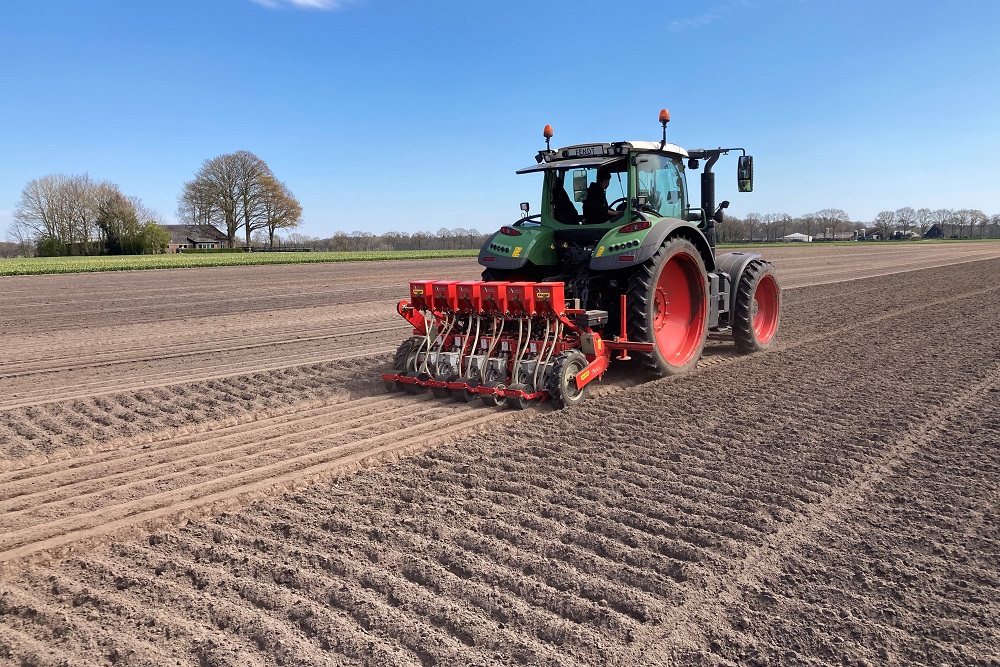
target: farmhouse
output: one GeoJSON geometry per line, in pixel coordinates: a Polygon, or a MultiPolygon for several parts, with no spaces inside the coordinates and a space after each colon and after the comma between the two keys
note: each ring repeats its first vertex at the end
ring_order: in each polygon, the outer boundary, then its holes
{"type": "Polygon", "coordinates": [[[228,237],[212,225],[159,225],[171,235],[168,247],[168,253],[176,253],[188,249],[216,249],[226,247],[228,241],[228,237]]]}

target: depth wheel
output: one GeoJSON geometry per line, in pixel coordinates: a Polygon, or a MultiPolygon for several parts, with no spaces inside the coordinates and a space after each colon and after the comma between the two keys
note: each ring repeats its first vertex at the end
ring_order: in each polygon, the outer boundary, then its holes
{"type": "MultiPolygon", "coordinates": [[[[419,337],[412,337],[401,344],[395,353],[391,368],[396,373],[401,375],[415,371],[415,366],[416,358],[425,340],[419,337]]],[[[408,386],[396,380],[384,381],[385,388],[389,392],[398,392],[407,390],[407,393],[415,393],[408,390],[408,386]]]]}
{"type": "Polygon", "coordinates": [[[733,335],[738,351],[747,354],[768,349],[773,342],[780,320],[780,310],[781,292],[774,267],[769,263],[761,261],[753,261],[745,269],[740,278],[733,305],[733,335]]]}
{"type": "MultiPolygon", "coordinates": [[[[522,410],[527,408],[531,405],[532,401],[520,395],[508,395],[506,398],[506,403],[509,408],[517,410],[522,410]]],[[[518,391],[530,392],[531,390],[528,385],[521,383],[514,383],[507,389],[518,391]]]]}
{"type": "MultiPolygon", "coordinates": [[[[501,398],[498,394],[490,393],[485,393],[481,395],[481,399],[484,405],[488,407],[496,407],[500,404],[501,398]]],[[[502,382],[496,381],[489,381],[483,385],[488,388],[502,390],[507,387],[502,382]]]]}
{"type": "Polygon", "coordinates": [[[576,388],[576,378],[589,364],[585,355],[577,350],[572,350],[563,353],[556,357],[553,367],[548,379],[547,389],[553,401],[558,408],[565,408],[581,402],[585,397],[589,384],[581,389],[576,388]]]}
{"type": "MultiPolygon", "coordinates": [[[[426,385],[405,383],[403,386],[406,392],[412,395],[419,395],[425,393],[427,389],[426,385]]],[[[420,381],[425,382],[431,379],[429,374],[425,373],[409,373],[410,376],[416,377],[420,381]]]]}
{"type": "MultiPolygon", "coordinates": [[[[461,388],[463,389],[453,391],[452,394],[456,401],[464,403],[471,402],[478,394],[468,388],[461,388]]],[[[464,383],[473,388],[478,386],[478,381],[473,378],[467,377],[462,377],[455,380],[455,381],[464,383]]]]}
{"type": "Polygon", "coordinates": [[[704,261],[693,243],[679,236],[667,240],[652,258],[643,263],[630,277],[627,299],[629,341],[654,343],[653,352],[642,355],[646,367],[656,376],[675,375],[693,369],[700,358],[707,338],[708,306],[707,274],[704,261]]]}
{"type": "MultiPolygon", "coordinates": [[[[433,395],[437,398],[442,399],[450,398],[453,394],[452,390],[446,387],[433,387],[432,390],[433,395]]],[[[442,377],[440,376],[435,379],[444,380],[450,382],[454,381],[458,376],[455,374],[451,374],[446,377],[442,377]]]]}
{"type": "Polygon", "coordinates": [[[411,337],[402,343],[395,353],[392,365],[392,369],[398,373],[409,372],[413,372],[416,368],[416,359],[418,354],[425,343],[425,339],[421,337],[411,337]]]}

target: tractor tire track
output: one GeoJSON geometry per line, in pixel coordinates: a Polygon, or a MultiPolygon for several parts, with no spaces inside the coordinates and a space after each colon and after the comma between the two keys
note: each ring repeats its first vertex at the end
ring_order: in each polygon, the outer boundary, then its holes
{"type": "MultiPolygon", "coordinates": [[[[946,518],[997,502],[996,401],[999,303],[992,278],[1000,266],[992,261],[786,292],[784,328],[770,353],[732,358],[714,341],[697,373],[635,386],[624,367],[585,403],[569,411],[512,413],[405,396],[381,396],[375,380],[322,387],[323,369],[288,369],[279,375],[288,394],[315,402],[288,411],[278,390],[272,416],[193,434],[123,440],[113,447],[0,474],[4,561],[10,578],[0,592],[0,655],[9,660],[77,664],[251,664],[257,661],[311,664],[817,664],[898,659],[911,664],[988,664],[996,634],[1000,585],[983,556],[1000,548],[995,516],[987,510],[964,522],[959,540],[946,518]],[[921,585],[911,566],[866,561],[865,550],[929,567],[959,592],[894,595],[904,574],[910,587],[921,585]],[[922,529],[955,555],[963,585],[900,538],[922,529]],[[926,528],[893,510],[894,497],[916,498],[930,518],[926,528]],[[994,475],[949,485],[945,475],[964,468],[994,475]],[[934,455],[942,440],[956,457],[947,467],[934,455]],[[920,485],[926,477],[947,502],[930,499],[920,485]],[[870,499],[885,525],[866,521],[870,499]],[[343,427],[326,412],[344,405],[343,427]],[[857,588],[852,577],[860,569],[869,588],[857,588]],[[425,450],[387,465],[370,464],[425,450]],[[163,529],[142,542],[129,537],[163,529]],[[885,410],[906,395],[906,408],[885,410]],[[983,623],[953,621],[959,613],[983,623]],[[849,615],[827,617],[829,606],[849,615]],[[889,607],[896,622],[877,615],[889,607]],[[40,563],[79,554],[60,564],[40,563]]],[[[71,413],[84,421],[114,413],[109,434],[157,402],[153,393],[137,406],[125,395],[80,406],[71,413]]],[[[206,382],[212,400],[231,407],[235,390],[251,400],[261,385],[206,382]]],[[[202,388],[161,390],[166,406],[183,414],[183,400],[203,401],[202,388]]],[[[59,403],[24,409],[38,424],[61,416],[59,403]]],[[[354,369],[371,373],[381,361],[368,360],[354,369]]]]}
{"type": "MultiPolygon", "coordinates": [[[[966,428],[989,426],[997,413],[982,409],[1000,380],[996,363],[973,365],[999,343],[996,332],[936,359],[927,354],[913,369],[903,353],[918,339],[934,345],[993,320],[997,304],[984,312],[975,280],[955,287],[951,318],[939,318],[938,307],[889,308],[903,284],[884,285],[883,300],[861,304],[850,327],[747,360],[741,375],[755,382],[725,384],[726,367],[650,384],[489,433],[489,441],[469,439],[277,500],[72,561],[25,572],[7,617],[14,630],[34,639],[46,638],[58,600],[77,600],[76,628],[54,641],[59,649],[82,660],[95,654],[74,637],[103,636],[135,661],[239,664],[261,659],[306,664],[475,664],[495,661],[546,664],[819,664],[880,660],[879,645],[909,664],[939,664],[961,642],[967,664],[987,664],[996,630],[953,624],[953,635],[924,640],[915,632],[932,608],[902,628],[867,617],[857,640],[849,616],[833,623],[820,614],[828,602],[812,600],[813,581],[788,579],[797,555],[821,550],[831,534],[874,530],[861,515],[844,528],[850,514],[884,486],[909,496],[922,483],[893,473],[926,453],[962,417],[966,428]],[[925,380],[906,414],[843,406],[859,389],[873,396],[897,394],[912,372],[925,380]],[[831,339],[855,343],[863,338],[881,347],[889,360],[877,369],[849,347],[828,349],[831,339]],[[796,615],[805,613],[828,642],[810,646],[796,615]],[[888,643],[866,639],[874,627],[893,631],[888,643]]],[[[892,608],[903,618],[919,609],[871,588],[856,604],[892,608]]],[[[811,321],[823,327],[827,308],[816,307],[790,326],[793,342],[811,321]]],[[[992,599],[979,583],[966,595],[970,611],[992,599]]],[[[869,582],[894,575],[871,563],[863,565],[869,582]]],[[[989,578],[982,562],[967,574],[989,578]]],[[[996,263],[980,267],[979,277],[993,273],[996,263]]]]}

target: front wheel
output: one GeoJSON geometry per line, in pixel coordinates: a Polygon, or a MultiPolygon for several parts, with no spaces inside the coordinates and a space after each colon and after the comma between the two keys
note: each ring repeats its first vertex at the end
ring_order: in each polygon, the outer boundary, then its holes
{"type": "Polygon", "coordinates": [[[733,336],[738,350],[742,353],[750,353],[765,350],[771,346],[780,321],[780,289],[774,267],[769,263],[761,261],[753,261],[745,268],[740,278],[733,304],[733,336]]]}
{"type": "Polygon", "coordinates": [[[707,338],[708,306],[707,272],[701,255],[692,242],[679,237],[666,240],[654,256],[642,264],[631,276],[627,296],[628,322],[628,336],[631,341],[653,343],[653,351],[645,355],[645,366],[657,376],[680,374],[694,368],[701,356],[707,338]]]}

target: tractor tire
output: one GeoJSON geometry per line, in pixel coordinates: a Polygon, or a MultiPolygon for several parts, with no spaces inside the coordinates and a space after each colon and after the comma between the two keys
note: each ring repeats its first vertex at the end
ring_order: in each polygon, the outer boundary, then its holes
{"type": "Polygon", "coordinates": [[[697,365],[705,345],[708,329],[708,297],[707,274],[703,258],[692,242],[679,237],[673,237],[666,240],[654,256],[642,264],[630,277],[627,295],[628,335],[630,341],[653,343],[655,349],[650,353],[640,355],[647,369],[655,376],[675,375],[689,371],[697,365]]]}
{"type": "Polygon", "coordinates": [[[558,355],[555,360],[551,371],[548,377],[547,389],[554,404],[560,409],[575,405],[584,399],[589,385],[580,389],[576,388],[575,381],[578,374],[589,365],[586,355],[577,350],[571,350],[558,355]]]}
{"type": "Polygon", "coordinates": [[[732,332],[738,352],[747,354],[768,349],[773,342],[780,320],[781,291],[776,271],[770,263],[762,261],[753,261],[744,269],[738,284],[733,302],[732,332]]]}

